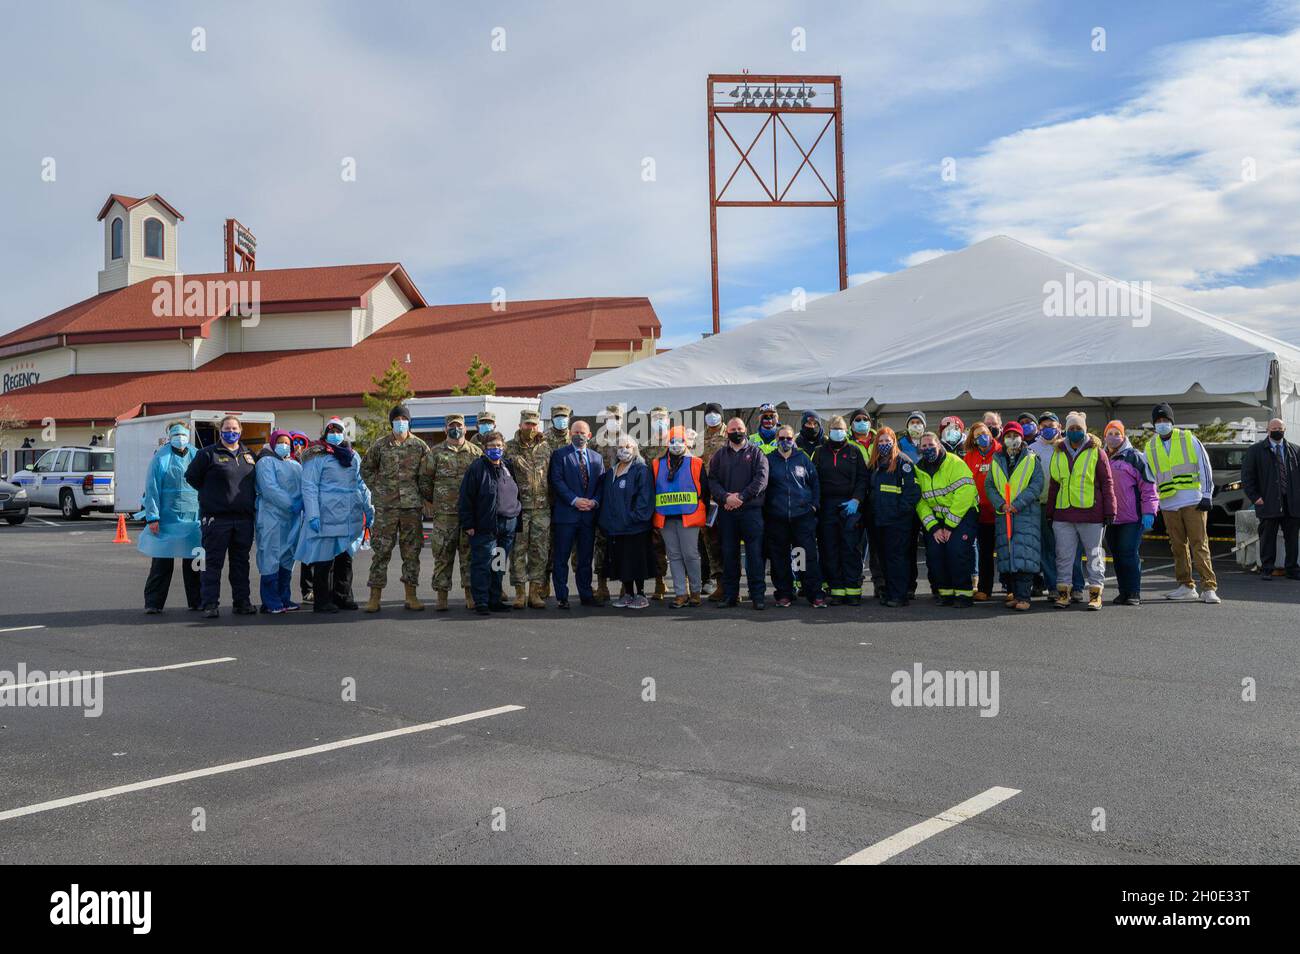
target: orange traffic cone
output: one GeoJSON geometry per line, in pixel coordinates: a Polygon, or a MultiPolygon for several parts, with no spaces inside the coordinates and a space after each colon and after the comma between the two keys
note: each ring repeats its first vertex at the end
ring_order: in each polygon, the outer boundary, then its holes
{"type": "Polygon", "coordinates": [[[117,530],[115,538],[112,542],[116,544],[128,544],[131,542],[127,535],[126,522],[125,513],[118,514],[117,530]]]}

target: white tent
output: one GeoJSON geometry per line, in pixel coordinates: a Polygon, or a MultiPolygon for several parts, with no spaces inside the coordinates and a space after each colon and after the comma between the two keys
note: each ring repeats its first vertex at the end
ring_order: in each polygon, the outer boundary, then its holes
{"type": "Polygon", "coordinates": [[[1286,404],[1287,417],[1299,417],[1300,348],[1169,300],[1060,259],[1003,235],[809,303],[804,310],[783,312],[637,362],[571,383],[542,396],[543,407],[567,403],[579,417],[595,415],[611,402],[644,412],[656,404],[683,411],[715,400],[728,409],[748,409],[766,401],[796,409],[841,410],[865,406],[900,415],[913,408],[954,412],[1092,408],[1142,421],[1155,401],[1168,400],[1191,420],[1240,415],[1286,404]]]}

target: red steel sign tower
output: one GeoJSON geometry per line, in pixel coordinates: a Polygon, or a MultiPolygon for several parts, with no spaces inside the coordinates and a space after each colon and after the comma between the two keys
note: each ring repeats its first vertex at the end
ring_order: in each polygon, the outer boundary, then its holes
{"type": "Polygon", "coordinates": [[[708,143],[713,334],[720,330],[717,212],[718,208],[823,207],[837,209],[839,272],[839,289],[848,288],[846,246],[841,77],[830,75],[757,75],[744,72],[737,74],[710,74],[707,79],[708,143]],[[786,117],[801,114],[825,116],[825,122],[807,149],[786,121],[786,117]],[[742,168],[747,168],[763,190],[764,199],[726,199],[726,195],[742,168]],[[733,147],[739,159],[719,189],[715,142],[719,129],[733,147]],[[747,114],[765,117],[757,134],[743,147],[727,124],[728,117],[747,114]],[[823,176],[810,157],[833,126],[835,169],[823,176]],[[783,173],[778,168],[778,143],[787,137],[803,159],[783,183],[783,173]],[[821,184],[815,199],[787,199],[790,188],[806,169],[821,184]],[[771,162],[769,168],[765,141],[771,138],[771,162]]]}

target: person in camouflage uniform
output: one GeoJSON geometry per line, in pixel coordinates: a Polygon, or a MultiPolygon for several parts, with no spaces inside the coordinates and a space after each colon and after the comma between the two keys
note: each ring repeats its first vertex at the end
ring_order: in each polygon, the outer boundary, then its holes
{"type": "Polygon", "coordinates": [[[390,412],[391,433],[376,440],[367,451],[360,466],[362,478],[371,491],[375,510],[375,523],[371,531],[372,557],[369,578],[370,598],[364,609],[370,613],[378,612],[392,552],[395,545],[400,547],[406,609],[420,611],[425,608],[417,597],[420,563],[420,551],[423,545],[422,498],[418,479],[429,447],[422,439],[410,433],[410,412],[405,405],[396,405],[390,412]]]}
{"type": "Polygon", "coordinates": [[[522,509],[510,556],[510,577],[516,592],[513,608],[544,609],[546,604],[542,596],[550,537],[551,517],[548,474],[551,448],[540,429],[540,414],[533,410],[524,410],[521,415],[518,433],[504,447],[505,456],[512,464],[522,509]]]}
{"type": "MultiPolygon", "coordinates": [[[[706,428],[701,437],[700,455],[706,472],[712,455],[725,446],[727,442],[721,405],[716,403],[709,403],[705,409],[705,420],[706,428]]],[[[722,580],[723,562],[717,528],[705,526],[700,535],[705,548],[710,573],[714,581],[714,588],[708,598],[712,602],[721,602],[723,598],[722,580]]]]}
{"type": "Polygon", "coordinates": [[[448,592],[451,587],[453,562],[459,552],[460,570],[467,609],[474,609],[474,603],[469,583],[470,553],[469,537],[461,530],[459,519],[459,494],[462,478],[472,462],[483,453],[480,447],[466,439],[464,417],[460,414],[449,414],[446,418],[447,440],[428,450],[420,474],[421,494],[430,504],[432,523],[430,542],[434,558],[433,588],[437,593],[437,611],[446,611],[448,607],[448,592]]]}
{"type": "MultiPolygon", "coordinates": [[[[618,439],[624,433],[622,425],[624,410],[623,405],[611,404],[606,407],[599,426],[592,439],[592,446],[601,456],[606,472],[612,471],[618,463],[617,457],[618,439]]],[[[598,602],[607,602],[610,598],[605,569],[607,538],[604,530],[597,526],[594,550],[594,567],[597,578],[597,587],[594,595],[598,602]]],[[[576,551],[572,565],[576,574],[576,551]]]]}
{"type": "MultiPolygon", "coordinates": [[[[670,428],[669,411],[665,406],[656,406],[650,410],[650,435],[643,454],[648,466],[655,459],[667,454],[667,436],[670,428]]],[[[667,594],[666,579],[668,572],[667,554],[661,531],[658,527],[652,529],[652,548],[655,560],[655,587],[653,598],[658,601],[663,601],[667,594]]]]}
{"type": "Polygon", "coordinates": [[[496,430],[496,418],[494,412],[489,410],[485,410],[477,415],[477,429],[475,433],[471,438],[470,441],[482,451],[483,446],[483,441],[487,434],[496,430]]]}
{"type": "MultiPolygon", "coordinates": [[[[560,404],[551,408],[550,426],[546,428],[545,439],[550,452],[570,443],[569,426],[571,407],[560,404]]],[[[554,555],[553,529],[548,535],[548,545],[545,575],[541,591],[542,599],[549,597],[552,576],[554,555]]]]}

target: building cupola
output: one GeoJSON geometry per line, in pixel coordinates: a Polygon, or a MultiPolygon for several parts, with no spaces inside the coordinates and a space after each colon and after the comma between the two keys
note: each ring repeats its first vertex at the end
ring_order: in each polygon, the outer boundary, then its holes
{"type": "Polygon", "coordinates": [[[104,266],[98,277],[99,293],[122,288],[144,280],[175,275],[179,272],[177,241],[178,224],[185,217],[158,194],[140,198],[112,193],[99,212],[98,220],[104,223],[104,266]]]}

